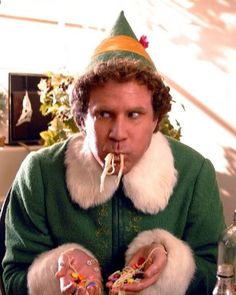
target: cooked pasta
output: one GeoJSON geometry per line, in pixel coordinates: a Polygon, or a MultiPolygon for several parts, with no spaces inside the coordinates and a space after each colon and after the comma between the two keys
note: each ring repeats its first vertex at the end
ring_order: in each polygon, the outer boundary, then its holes
{"type": "MultiPolygon", "coordinates": [[[[106,176],[108,175],[112,175],[115,171],[115,164],[114,162],[115,156],[113,153],[109,153],[105,158],[105,162],[103,171],[101,175],[100,187],[100,191],[101,193],[104,189],[104,185],[106,176]]],[[[119,184],[121,178],[123,173],[124,165],[124,155],[122,154],[120,154],[120,167],[119,172],[117,178],[117,184],[119,184]]]]}

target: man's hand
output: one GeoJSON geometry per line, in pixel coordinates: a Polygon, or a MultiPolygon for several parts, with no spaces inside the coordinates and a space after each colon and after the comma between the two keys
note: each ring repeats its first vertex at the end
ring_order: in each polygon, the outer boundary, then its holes
{"type": "Polygon", "coordinates": [[[167,253],[164,247],[161,245],[153,243],[149,246],[141,247],[131,259],[128,264],[128,266],[133,267],[139,265],[141,260],[143,265],[144,262],[143,272],[143,276],[141,280],[137,282],[129,283],[124,284],[118,288],[113,286],[114,282],[112,275],[108,278],[108,282],[106,284],[107,287],[110,288],[111,294],[118,294],[119,290],[123,290],[126,291],[126,294],[131,294],[142,291],[153,284],[157,281],[167,262],[167,253]]]}
{"type": "Polygon", "coordinates": [[[88,255],[83,251],[79,249],[69,249],[61,254],[58,260],[58,270],[56,276],[60,281],[60,285],[61,293],[65,295],[76,294],[80,294],[81,295],[85,294],[94,295],[98,295],[102,293],[101,274],[97,260],[88,255]]]}

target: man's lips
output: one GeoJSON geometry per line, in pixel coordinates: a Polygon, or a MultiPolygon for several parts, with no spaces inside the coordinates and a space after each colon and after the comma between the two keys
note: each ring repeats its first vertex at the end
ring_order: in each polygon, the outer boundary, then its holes
{"type": "Polygon", "coordinates": [[[120,153],[111,152],[110,153],[114,154],[114,162],[116,163],[120,163],[120,156],[123,155],[125,159],[127,157],[127,153],[119,152],[120,153]]]}
{"type": "Polygon", "coordinates": [[[116,162],[120,162],[120,155],[122,154],[114,154],[114,160],[115,164],[116,162]]]}

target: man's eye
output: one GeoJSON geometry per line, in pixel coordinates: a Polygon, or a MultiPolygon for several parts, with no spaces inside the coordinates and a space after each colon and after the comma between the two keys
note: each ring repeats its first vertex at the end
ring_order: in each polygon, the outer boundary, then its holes
{"type": "Polygon", "coordinates": [[[129,118],[134,119],[138,118],[140,115],[140,113],[138,112],[130,112],[128,115],[129,118]]]}
{"type": "Polygon", "coordinates": [[[102,111],[98,113],[98,118],[101,119],[105,119],[110,118],[110,113],[105,111],[102,111]]]}

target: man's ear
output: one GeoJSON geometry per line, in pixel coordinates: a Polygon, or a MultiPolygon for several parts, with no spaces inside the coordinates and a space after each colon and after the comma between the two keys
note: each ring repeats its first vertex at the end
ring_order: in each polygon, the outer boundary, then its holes
{"type": "Polygon", "coordinates": [[[81,117],[79,121],[81,127],[84,132],[85,130],[85,121],[84,117],[81,117]]]}
{"type": "Polygon", "coordinates": [[[85,129],[85,121],[84,117],[79,116],[78,115],[75,119],[76,124],[79,129],[84,131],[85,129]]]}
{"type": "Polygon", "coordinates": [[[159,127],[159,121],[157,117],[155,120],[154,118],[153,125],[153,133],[156,133],[158,131],[159,127]]]}

